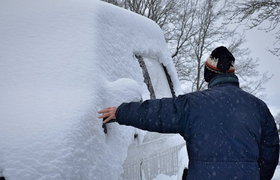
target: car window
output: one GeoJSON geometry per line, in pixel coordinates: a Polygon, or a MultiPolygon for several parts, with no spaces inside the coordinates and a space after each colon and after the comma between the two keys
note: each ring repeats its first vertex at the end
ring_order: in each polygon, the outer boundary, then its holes
{"type": "Polygon", "coordinates": [[[171,97],[175,95],[171,79],[165,67],[155,58],[147,57],[138,55],[134,56],[137,58],[140,65],[142,69],[144,78],[144,82],[146,83],[147,87],[150,92],[151,99],[167,97],[171,97]]]}

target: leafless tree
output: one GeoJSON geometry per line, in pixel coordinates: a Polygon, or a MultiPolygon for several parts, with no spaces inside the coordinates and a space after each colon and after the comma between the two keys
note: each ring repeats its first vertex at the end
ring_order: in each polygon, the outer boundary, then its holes
{"type": "Polygon", "coordinates": [[[175,14],[178,2],[173,0],[104,0],[102,1],[107,2],[118,6],[124,8],[141,15],[153,20],[154,21],[158,24],[161,28],[168,23],[167,21],[175,14]]]}
{"type": "Polygon", "coordinates": [[[272,76],[267,74],[267,72],[262,74],[257,70],[259,65],[258,63],[258,59],[254,59],[249,56],[251,51],[247,48],[241,48],[242,46],[241,45],[245,42],[244,38],[237,38],[239,39],[232,40],[232,44],[228,46],[229,50],[232,52],[236,59],[235,67],[236,71],[235,73],[238,75],[240,81],[240,85],[242,89],[255,95],[259,97],[262,97],[266,95],[263,93],[265,89],[264,84],[270,80],[272,76]]]}
{"type": "Polygon", "coordinates": [[[154,21],[163,29],[165,36],[166,41],[171,44],[172,50],[172,57],[176,57],[179,53],[182,48],[185,48],[185,43],[186,45],[188,39],[196,33],[193,28],[194,22],[194,17],[197,6],[197,2],[200,0],[180,0],[176,1],[172,0],[102,0],[104,1],[124,8],[136,13],[144,16],[154,21]]]}
{"type": "Polygon", "coordinates": [[[272,53],[280,58],[280,32],[279,28],[277,31],[278,25],[280,21],[280,0],[261,0],[263,1],[255,0],[246,0],[242,1],[230,0],[229,1],[232,6],[227,10],[233,14],[228,19],[232,21],[239,23],[244,22],[250,29],[252,28],[259,27],[259,29],[262,29],[268,31],[275,31],[275,40],[274,45],[273,43],[274,48],[268,50],[272,53]],[[264,28],[260,28],[260,26],[264,21],[269,21],[270,23],[269,27],[264,28]]]}
{"type": "Polygon", "coordinates": [[[180,0],[176,1],[172,0],[103,0],[103,1],[114,4],[142,15],[151,19],[157,23],[162,29],[164,33],[166,41],[169,47],[176,67],[178,71],[179,77],[188,77],[192,71],[187,64],[192,63],[192,60],[184,58],[188,52],[192,51],[189,39],[197,33],[199,29],[195,22],[197,14],[196,11],[200,8],[198,4],[199,0],[180,0]]]}
{"type": "Polygon", "coordinates": [[[223,0],[144,0],[103,0],[105,1],[130,10],[153,20],[161,27],[164,32],[166,41],[167,42],[172,55],[173,60],[179,76],[180,81],[187,84],[185,91],[188,92],[201,90],[205,89],[207,85],[204,80],[203,75],[203,71],[205,60],[218,45],[226,45],[236,58],[236,73],[240,78],[242,87],[246,90],[256,95],[260,96],[262,91],[264,88],[263,83],[268,81],[269,77],[265,74],[260,74],[257,70],[258,64],[258,60],[249,59],[250,51],[247,49],[241,48],[245,38],[241,35],[236,33],[235,29],[228,29],[227,25],[223,22],[223,17],[227,16],[228,12],[226,8],[228,6],[227,1],[223,0]]]}
{"type": "MultiPolygon", "coordinates": [[[[222,10],[223,4],[218,0],[202,0],[197,3],[195,14],[194,16],[195,18],[193,22],[194,29],[196,29],[195,34],[188,39],[188,46],[187,51],[184,52],[184,56],[182,59],[186,58],[188,63],[189,60],[192,62],[187,64],[187,71],[190,72],[188,76],[183,76],[180,80],[185,81],[191,82],[192,85],[190,91],[196,91],[200,90],[205,89],[206,84],[203,78],[203,71],[204,63],[208,55],[217,45],[219,43],[225,42],[225,39],[227,39],[233,35],[234,31],[230,31],[226,29],[226,27],[222,24],[217,26],[217,23],[223,14],[224,13],[222,10]],[[220,9],[215,8],[219,2],[219,7],[222,6],[220,9]]],[[[180,78],[180,70],[178,70],[179,76],[180,78]]],[[[186,61],[185,59],[181,61],[186,61]]]]}
{"type": "Polygon", "coordinates": [[[164,30],[165,34],[166,41],[172,54],[172,57],[180,79],[182,81],[189,81],[189,77],[190,77],[194,69],[190,65],[194,63],[194,59],[188,58],[186,57],[192,52],[191,39],[198,33],[199,29],[195,22],[197,17],[197,11],[199,8],[199,0],[193,0],[191,1],[181,1],[180,6],[167,27],[169,27],[168,29],[164,30]]]}
{"type": "Polygon", "coordinates": [[[195,4],[194,18],[192,21],[192,29],[195,34],[188,37],[187,42],[185,44],[185,48],[181,49],[180,56],[173,57],[180,80],[188,84],[187,88],[185,88],[186,92],[204,90],[208,84],[204,80],[203,73],[205,61],[212,51],[219,45],[226,45],[228,48],[234,55],[236,59],[236,73],[240,79],[241,85],[243,89],[260,97],[263,96],[264,83],[268,81],[270,77],[265,73],[261,74],[257,71],[258,65],[258,60],[255,60],[249,57],[250,53],[249,49],[243,48],[241,47],[245,42],[245,36],[236,33],[235,29],[229,30],[226,24],[221,22],[223,18],[228,13],[225,10],[226,3],[219,0],[201,0],[195,4]]]}

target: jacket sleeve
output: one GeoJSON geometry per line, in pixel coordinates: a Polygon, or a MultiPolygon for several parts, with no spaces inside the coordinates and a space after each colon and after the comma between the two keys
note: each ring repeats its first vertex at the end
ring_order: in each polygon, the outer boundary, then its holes
{"type": "Polygon", "coordinates": [[[186,125],[186,121],[187,117],[185,115],[187,111],[187,96],[180,96],[173,98],[167,98],[151,100],[148,100],[141,103],[139,102],[124,103],[120,105],[117,109],[116,115],[116,119],[119,124],[133,126],[140,129],[154,132],[165,133],[183,133],[186,125]]]}
{"type": "Polygon", "coordinates": [[[274,172],[279,160],[279,137],[275,122],[273,117],[267,107],[267,111],[265,123],[263,124],[261,141],[260,148],[260,154],[258,162],[260,170],[260,180],[270,180],[273,176],[274,172]]]}

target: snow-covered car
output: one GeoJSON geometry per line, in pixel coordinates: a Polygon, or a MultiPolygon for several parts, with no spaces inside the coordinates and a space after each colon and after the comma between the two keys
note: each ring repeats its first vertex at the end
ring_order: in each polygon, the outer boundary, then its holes
{"type": "MultiPolygon", "coordinates": [[[[150,161],[151,154],[145,157],[139,155],[135,160],[129,155],[137,145],[138,155],[148,143],[154,144],[151,140],[159,136],[154,134],[147,136],[146,132],[128,126],[121,126],[116,123],[110,123],[102,127],[102,122],[99,118],[97,112],[106,106],[117,106],[123,102],[134,101],[141,101],[152,98],[170,97],[180,94],[180,88],[178,78],[162,32],[158,25],[149,19],[128,11],[100,1],[90,0],[40,0],[2,0],[0,4],[0,128],[0,177],[4,177],[9,180],[63,180],[90,180],[125,179],[139,174],[129,175],[127,165],[143,163],[138,159],[146,159],[150,161]]],[[[181,150],[183,141],[174,136],[166,137],[160,144],[167,144],[162,150],[177,148],[175,154],[181,150]]],[[[178,169],[180,162],[176,158],[173,166],[178,169]]],[[[163,171],[156,174],[172,174],[163,171]]]]}

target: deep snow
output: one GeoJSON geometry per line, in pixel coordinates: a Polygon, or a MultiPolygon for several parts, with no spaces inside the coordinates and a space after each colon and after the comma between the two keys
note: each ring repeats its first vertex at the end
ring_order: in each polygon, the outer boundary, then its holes
{"type": "Polygon", "coordinates": [[[101,121],[98,117],[97,111],[107,106],[117,106],[122,102],[149,98],[149,93],[145,84],[141,68],[133,54],[155,58],[166,66],[173,81],[176,94],[180,92],[178,79],[161,30],[154,22],[130,12],[102,2],[91,0],[45,0],[41,1],[31,0],[1,0],[0,5],[0,88],[0,147],[0,174],[4,176],[9,180],[70,179],[98,179],[120,179],[123,171],[122,164],[126,158],[128,146],[134,141],[133,135],[137,132],[141,141],[145,133],[134,128],[119,125],[115,123],[107,125],[108,133],[104,134],[101,121]]]}
{"type": "MultiPolygon", "coordinates": [[[[154,22],[130,12],[96,0],[0,0],[0,9],[0,120],[0,176],[5,176],[7,180],[50,180],[71,179],[94,180],[121,179],[123,169],[122,165],[126,159],[128,147],[135,142],[133,134],[138,133],[138,143],[141,144],[144,139],[145,132],[131,127],[121,126],[115,123],[107,124],[108,134],[103,134],[102,123],[98,118],[97,111],[107,106],[116,106],[123,102],[144,100],[149,98],[149,93],[145,84],[141,69],[133,54],[154,58],[166,66],[172,79],[176,94],[180,93],[179,82],[161,30],[154,22]]],[[[185,147],[179,151],[179,171],[181,172],[187,162],[185,147]]],[[[160,174],[154,180],[180,179],[181,174],[170,177],[166,175],[160,174]]],[[[171,147],[180,143],[182,139],[173,136],[172,142],[162,141],[171,147]]],[[[279,167],[274,179],[280,179],[279,167]]],[[[163,96],[166,92],[166,87],[158,95],[163,96]]],[[[150,65],[156,69],[158,65],[150,65]]]]}

